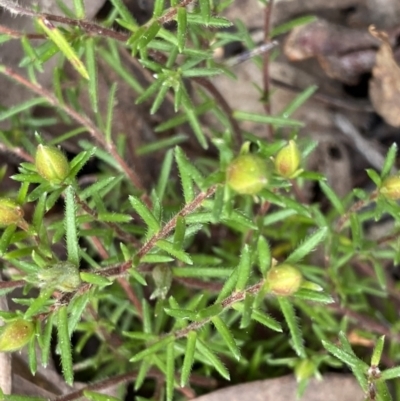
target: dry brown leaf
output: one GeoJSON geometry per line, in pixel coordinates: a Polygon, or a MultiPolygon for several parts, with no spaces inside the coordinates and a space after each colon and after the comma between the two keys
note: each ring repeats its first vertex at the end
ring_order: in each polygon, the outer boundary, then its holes
{"type": "Polygon", "coordinates": [[[370,99],[377,113],[389,124],[396,127],[400,127],[400,68],[395,60],[388,36],[385,32],[376,30],[375,26],[371,26],[369,30],[372,35],[381,41],[381,45],[376,56],[376,63],[372,71],[373,77],[370,81],[369,87],[370,91],[370,99]]]}
{"type": "MultiPolygon", "coordinates": [[[[194,399],[193,401],[292,401],[297,401],[297,384],[296,379],[292,376],[285,376],[279,378],[252,382],[222,389],[194,399]]],[[[364,398],[364,393],[352,375],[347,375],[327,374],[321,381],[313,379],[310,383],[300,401],[362,401],[364,398]]]]}

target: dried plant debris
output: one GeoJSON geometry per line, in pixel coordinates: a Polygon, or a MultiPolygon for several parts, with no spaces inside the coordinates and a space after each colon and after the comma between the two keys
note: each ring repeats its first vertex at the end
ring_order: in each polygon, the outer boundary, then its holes
{"type": "MultiPolygon", "coordinates": [[[[227,400],[234,401],[294,401],[298,399],[297,394],[297,383],[295,377],[291,376],[284,376],[279,378],[268,380],[258,381],[225,388],[195,399],[195,401],[223,401],[227,400]]],[[[321,381],[313,379],[310,383],[301,399],[308,401],[318,401],[322,399],[329,401],[339,400],[344,401],[360,401],[364,399],[364,395],[362,390],[354,379],[348,375],[324,375],[324,379],[321,381]]]]}
{"type": "Polygon", "coordinates": [[[371,70],[375,61],[375,49],[377,49],[379,42],[365,30],[352,29],[328,22],[324,20],[319,19],[309,24],[297,27],[291,31],[284,45],[284,52],[290,61],[299,61],[314,57],[317,58],[322,68],[329,77],[340,81],[350,85],[354,85],[358,83],[361,75],[371,70]]]}
{"type": "Polygon", "coordinates": [[[374,26],[370,26],[370,31],[371,35],[380,40],[381,44],[380,48],[376,55],[376,62],[372,72],[373,76],[369,84],[371,101],[377,113],[389,124],[395,127],[400,127],[400,68],[395,60],[392,48],[390,44],[388,34],[382,31],[378,31],[374,26]]]}

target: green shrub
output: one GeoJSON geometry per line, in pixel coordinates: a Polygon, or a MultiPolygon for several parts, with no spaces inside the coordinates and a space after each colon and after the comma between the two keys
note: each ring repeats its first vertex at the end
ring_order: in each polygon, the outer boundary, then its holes
{"type": "MultiPolygon", "coordinates": [[[[0,119],[8,119],[11,129],[0,131],[1,148],[24,158],[12,179],[19,183],[19,190],[11,190],[0,199],[0,253],[2,270],[10,280],[0,283],[1,295],[23,286],[24,296],[14,299],[21,310],[0,312],[6,324],[0,333],[2,351],[12,351],[28,343],[29,365],[33,374],[37,370],[36,352],[44,366],[49,362],[54,337],[66,383],[73,385],[74,378],[96,383],[97,392],[120,383],[119,398],[123,399],[128,381],[143,398],[158,394],[157,399],[177,400],[216,381],[210,378],[234,383],[295,373],[302,391],[310,378],[331,369],[350,368],[368,395],[376,391],[378,400],[390,400],[385,381],[400,376],[399,366],[378,371],[385,334],[389,345],[385,355],[396,364],[400,358],[398,317],[391,299],[399,294],[385,268],[399,260],[398,231],[400,208],[396,202],[400,177],[390,177],[396,154],[395,145],[389,150],[383,170],[368,172],[377,189],[370,194],[357,188],[344,199],[339,198],[320,174],[307,170],[306,160],[316,143],[296,137],[303,123],[283,115],[273,116],[232,110],[209,78],[219,74],[232,74],[228,67],[214,60],[213,49],[243,38],[243,25],[237,34],[220,30],[233,24],[219,15],[229,2],[216,0],[172,1],[169,9],[163,0],[155,0],[153,19],[140,27],[119,0],[112,0],[113,8],[101,24],[75,22],[84,15],[82,1],[75,0],[75,10],[69,12],[58,27],[55,18],[18,7],[18,13],[32,16],[42,40],[33,42],[22,36],[26,56],[21,62],[29,79],[1,64],[0,73],[31,90],[36,98],[0,112],[0,119]],[[149,118],[158,112],[166,97],[172,99],[176,115],[157,125],[155,132],[174,132],[137,149],[137,156],[159,155],[163,161],[155,167],[158,177],[149,183],[127,162],[127,133],[111,132],[117,87],[112,84],[109,93],[98,93],[97,60],[105,61],[132,91],[132,98],[145,105],[149,118]],[[32,115],[32,107],[40,103],[48,104],[71,129],[53,140],[44,140],[45,123],[32,115]],[[118,53],[122,48],[133,56],[155,77],[148,88],[125,68],[118,53]],[[380,219],[386,213],[395,221],[393,232],[373,242],[365,236],[365,221],[380,219]],[[40,86],[35,81],[37,71],[57,52],[61,61],[54,73],[53,92],[40,86]],[[316,204],[304,203],[298,195],[309,181],[320,187],[332,207],[326,211],[316,204]],[[248,120],[274,127],[273,142],[240,130],[240,122],[248,120]],[[79,90],[62,90],[62,64],[72,64],[81,80],[75,84],[79,90]],[[375,350],[353,349],[348,337],[353,332],[376,343],[375,350]],[[81,184],[78,174],[91,159],[98,166],[94,182],[81,184]],[[79,103],[78,91],[87,92],[95,118],[86,117],[79,103]],[[68,160],[62,150],[71,137],[82,150],[68,160]],[[89,357],[81,350],[96,337],[99,345],[89,357]],[[107,95],[108,110],[99,110],[99,99],[107,95]],[[322,256],[318,265],[311,257],[316,249],[322,256]],[[372,274],[364,276],[356,266],[363,266],[372,274]],[[90,133],[92,141],[79,138],[82,132],[90,133]],[[18,344],[6,336],[17,331],[18,344]],[[11,134],[23,128],[23,138],[11,134]],[[110,30],[111,25],[123,27],[124,31],[110,30]],[[65,258],[57,245],[67,248],[65,258]],[[372,352],[371,365],[364,362],[372,352]],[[63,203],[63,216],[56,210],[63,203]]],[[[300,106],[314,91],[308,89],[292,102],[291,111],[300,106]]],[[[90,385],[83,392],[89,400],[103,400],[90,385]]],[[[8,400],[31,400],[30,396],[3,396],[8,400]]],[[[70,393],[68,400],[80,399],[82,392],[70,393]]],[[[16,40],[4,34],[0,40],[16,40]]],[[[6,8],[13,9],[10,3],[0,2],[6,8]]]]}

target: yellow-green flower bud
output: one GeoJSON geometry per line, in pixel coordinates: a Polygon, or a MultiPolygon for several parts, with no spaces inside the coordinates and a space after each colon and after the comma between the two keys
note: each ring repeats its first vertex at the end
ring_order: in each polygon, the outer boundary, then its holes
{"type": "Polygon", "coordinates": [[[37,277],[41,282],[41,287],[52,287],[57,289],[63,292],[70,292],[74,291],[78,288],[81,283],[81,280],[78,267],[73,264],[69,262],[59,262],[45,269],[40,270],[37,277]]]}
{"type": "Polygon", "coordinates": [[[34,334],[34,323],[21,319],[8,323],[4,326],[0,327],[0,352],[10,352],[15,351],[21,348],[27,344],[30,340],[34,334]]]}
{"type": "Polygon", "coordinates": [[[290,140],[288,144],[279,151],[275,158],[275,168],[278,174],[286,178],[291,178],[297,171],[300,164],[301,159],[301,155],[299,150],[296,144],[293,140],[290,140]]]}
{"type": "Polygon", "coordinates": [[[14,200],[7,198],[0,198],[0,226],[5,227],[20,222],[23,217],[24,213],[22,208],[14,200]]]}
{"type": "Polygon", "coordinates": [[[251,154],[244,154],[239,156],[230,163],[227,169],[227,184],[234,190],[240,194],[247,194],[254,195],[263,189],[268,182],[266,163],[263,159],[258,156],[251,154]]]}
{"type": "Polygon", "coordinates": [[[400,176],[388,176],[383,182],[379,190],[380,194],[389,199],[395,200],[399,200],[400,198],[400,176]]]}
{"type": "Polygon", "coordinates": [[[316,366],[314,362],[309,359],[305,359],[300,361],[296,364],[295,369],[295,375],[298,382],[309,379],[310,378],[316,373],[316,366]]]}
{"type": "Polygon", "coordinates": [[[65,180],[68,175],[70,171],[70,167],[68,161],[66,157],[58,148],[51,146],[40,145],[37,148],[35,159],[35,164],[38,174],[48,181],[52,184],[61,184],[65,180]]]}
{"type": "Polygon", "coordinates": [[[282,264],[272,268],[268,271],[267,275],[267,279],[266,283],[269,291],[276,295],[281,296],[288,296],[293,294],[300,288],[302,281],[302,276],[299,270],[291,265],[286,264],[282,264]]]}

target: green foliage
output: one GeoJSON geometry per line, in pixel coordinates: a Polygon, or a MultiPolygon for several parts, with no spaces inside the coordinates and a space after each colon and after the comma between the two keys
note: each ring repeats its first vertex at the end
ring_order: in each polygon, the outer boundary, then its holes
{"type": "MultiPolygon", "coordinates": [[[[8,121],[10,128],[0,132],[0,148],[23,158],[13,179],[16,189],[0,195],[0,264],[9,281],[0,282],[0,296],[23,286],[23,296],[12,299],[21,308],[16,312],[0,311],[5,324],[0,334],[22,322],[29,332],[13,345],[8,337],[3,348],[7,351],[28,347],[28,366],[33,374],[40,364],[48,367],[54,350],[59,356],[64,381],[71,385],[76,381],[97,382],[67,396],[72,401],[82,396],[95,401],[123,399],[127,384],[133,381],[138,401],[153,396],[158,400],[179,400],[191,391],[202,392],[199,383],[215,383],[213,379],[239,382],[296,373],[302,391],[311,377],[346,364],[367,394],[377,393],[377,400],[391,400],[386,381],[400,377],[399,323],[391,297],[398,300],[398,289],[387,268],[399,262],[399,176],[393,175],[397,146],[390,147],[382,171],[366,171],[376,187],[370,194],[358,188],[342,200],[319,172],[306,171],[308,157],[315,147],[314,141],[298,138],[303,122],[289,118],[316,90],[315,86],[304,90],[277,116],[234,110],[209,78],[220,74],[233,75],[228,65],[213,58],[214,49],[241,39],[250,49],[255,46],[242,23],[236,22],[237,33],[223,30],[233,24],[219,14],[229,2],[215,0],[155,2],[151,19],[140,26],[121,0],[112,0],[109,15],[98,24],[87,20],[82,0],[75,0],[73,12],[59,2],[66,17],[62,27],[53,25],[51,15],[25,9],[26,16],[34,17],[42,40],[31,43],[29,36],[20,36],[25,55],[21,63],[28,78],[0,64],[0,73],[35,93],[35,98],[0,111],[0,121],[8,121]],[[138,144],[137,126],[116,130],[120,88],[129,91],[132,110],[138,106],[153,140],[138,144]],[[60,56],[50,91],[36,84],[35,75],[55,53],[60,56]],[[366,236],[366,225],[385,216],[393,219],[394,229],[374,242],[366,236]],[[268,125],[275,133],[272,142],[241,130],[242,120],[268,125]],[[308,204],[300,194],[309,185],[318,186],[329,203],[308,204]],[[99,63],[120,80],[103,93],[99,84],[99,63]],[[59,120],[68,128],[62,135],[46,141],[39,136],[59,120]],[[46,122],[36,118],[33,107],[46,104],[57,116],[46,122]],[[78,73],[73,88],[64,82],[63,63],[71,63],[78,73]],[[148,82],[133,74],[130,63],[140,62],[148,82]],[[354,338],[376,343],[373,351],[353,345],[354,338]],[[119,384],[119,397],[105,396],[101,391],[119,384]],[[77,152],[69,161],[63,152],[72,141],[77,152]],[[85,165],[95,166],[93,175],[85,173],[85,165]],[[82,133],[90,133],[91,140],[79,138],[82,133]],[[268,365],[280,365],[280,369],[268,369],[268,365]],[[363,362],[372,354],[370,366],[363,362]],[[93,349],[89,357],[83,349],[93,349]]],[[[312,20],[308,16],[274,29],[273,35],[312,20]]],[[[0,394],[0,399],[29,401],[39,398],[0,394]]],[[[260,67],[258,59],[246,61],[260,67]]],[[[0,168],[1,180],[8,169],[0,168]]]]}

